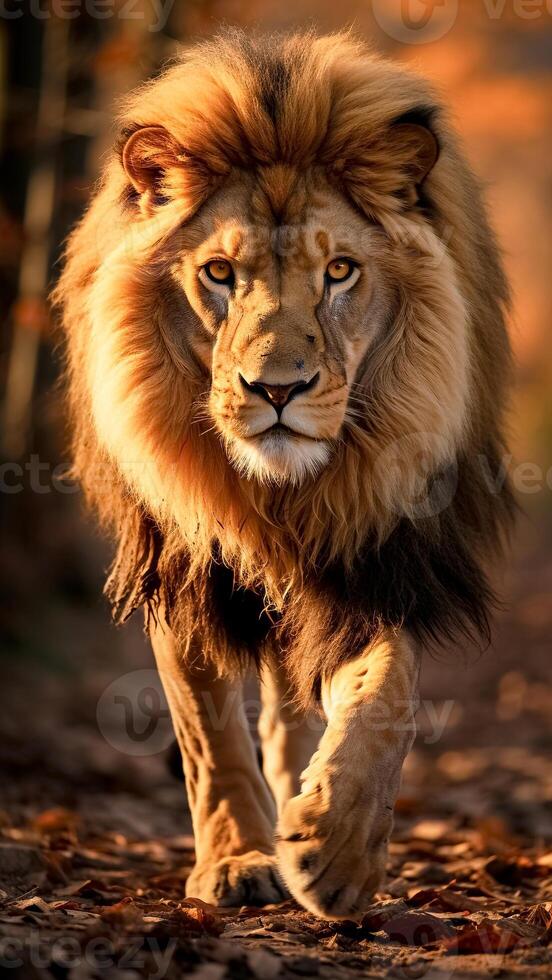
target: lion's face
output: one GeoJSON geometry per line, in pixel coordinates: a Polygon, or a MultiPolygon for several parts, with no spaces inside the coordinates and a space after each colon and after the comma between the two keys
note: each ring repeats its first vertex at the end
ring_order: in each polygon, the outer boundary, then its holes
{"type": "Polygon", "coordinates": [[[230,460],[243,474],[268,482],[298,482],[307,474],[317,472],[329,459],[347,412],[354,412],[353,383],[360,364],[380,328],[382,287],[373,257],[377,233],[321,176],[292,177],[285,167],[272,167],[257,181],[241,178],[222,189],[184,231],[184,260],[176,274],[198,319],[190,343],[210,375],[208,413],[222,436],[230,460]]]}

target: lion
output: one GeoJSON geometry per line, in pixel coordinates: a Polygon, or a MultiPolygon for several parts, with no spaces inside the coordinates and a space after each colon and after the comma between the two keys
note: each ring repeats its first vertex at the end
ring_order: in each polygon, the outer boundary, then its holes
{"type": "Polygon", "coordinates": [[[500,554],[515,507],[507,480],[500,479],[510,367],[507,327],[509,291],[479,190],[441,101],[415,72],[380,58],[348,33],[335,35],[252,36],[229,30],[186,51],[158,77],[133,93],[122,108],[118,138],[90,208],[68,241],[65,267],[56,294],[64,323],[75,467],[89,501],[119,546],[106,587],[117,622],[142,606],[182,754],[196,843],[196,860],[185,893],[219,905],[274,904],[289,893],[307,909],[325,919],[358,918],[382,883],[402,765],[414,738],[421,651],[456,637],[487,638],[494,597],[487,566],[500,554]],[[244,715],[242,680],[253,663],[261,680],[262,773],[244,715]]]}

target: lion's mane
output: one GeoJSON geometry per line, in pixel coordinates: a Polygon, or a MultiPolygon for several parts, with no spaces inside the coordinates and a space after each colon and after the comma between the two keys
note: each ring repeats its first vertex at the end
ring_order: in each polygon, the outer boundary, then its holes
{"type": "Polygon", "coordinates": [[[347,35],[329,37],[253,38],[231,31],[188,52],[130,99],[122,116],[120,144],[108,162],[95,201],[68,243],[66,266],[56,293],[67,337],[69,397],[73,423],[75,467],[89,501],[119,543],[107,590],[119,621],[143,604],[150,615],[163,615],[181,636],[184,651],[200,646],[223,669],[282,647],[300,697],[309,700],[323,674],[354,654],[382,628],[406,626],[421,641],[485,632],[492,594],[483,566],[497,548],[514,509],[507,481],[501,480],[504,398],[509,376],[509,350],[504,320],[509,295],[478,188],[438,100],[424,81],[402,67],[380,60],[347,35]],[[363,215],[381,228],[397,266],[399,302],[366,376],[356,379],[365,404],[346,425],[329,467],[299,488],[261,486],[239,476],[229,464],[216,432],[201,431],[193,417],[210,384],[184,345],[175,344],[161,278],[175,245],[171,233],[238,170],[257,171],[277,160],[296,168],[320,167],[363,215]],[[144,215],[123,170],[119,149],[137,128],[163,125],[177,149],[159,173],[158,194],[144,215]],[[393,142],[390,126],[400,119],[430,127],[440,145],[440,159],[413,202],[405,148],[393,142]],[[462,429],[443,393],[457,368],[449,341],[459,316],[466,316],[469,362],[462,429]],[[429,465],[425,502],[419,506],[411,457],[420,434],[429,465]],[[98,418],[110,432],[109,447],[98,428],[98,418]]]}

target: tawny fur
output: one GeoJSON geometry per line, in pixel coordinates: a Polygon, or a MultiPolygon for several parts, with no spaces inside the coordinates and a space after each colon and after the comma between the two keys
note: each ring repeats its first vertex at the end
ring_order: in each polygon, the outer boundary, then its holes
{"type": "Polygon", "coordinates": [[[358,651],[382,628],[404,625],[424,639],[484,628],[491,595],[484,573],[485,560],[496,549],[513,510],[509,488],[493,494],[489,474],[496,473],[503,450],[503,411],[509,376],[509,352],[504,320],[509,294],[478,187],[438,99],[425,82],[410,71],[380,59],[348,36],[252,39],[230,32],[187,52],[159,78],[139,89],[128,101],[121,119],[121,141],[108,163],[93,204],[68,243],[66,266],[56,293],[67,337],[69,393],[74,427],[75,467],[88,499],[120,545],[108,588],[120,618],[144,603],[154,614],[161,600],[185,645],[201,630],[206,654],[226,670],[248,655],[262,656],[261,640],[232,636],[216,583],[226,567],[251,599],[250,616],[268,615],[272,622],[267,649],[284,648],[299,696],[306,702],[318,689],[321,676],[358,651]],[[358,367],[343,424],[326,465],[296,484],[251,478],[230,464],[221,431],[201,423],[215,378],[186,339],[186,318],[198,320],[190,307],[176,305],[171,275],[188,228],[192,237],[205,208],[246,187],[255,214],[274,224],[292,224],[302,180],[318,195],[338,193],[373,233],[389,297],[388,330],[358,367]],[[394,123],[423,115],[440,145],[440,158],[421,188],[415,189],[411,146],[398,138],[394,123]],[[169,135],[162,150],[145,130],[142,158],[151,161],[151,184],[139,196],[122,164],[121,149],[141,127],[163,127],[169,135]],[[447,507],[418,511],[419,471],[411,462],[422,450],[429,484],[453,473],[456,489],[447,507]]]}

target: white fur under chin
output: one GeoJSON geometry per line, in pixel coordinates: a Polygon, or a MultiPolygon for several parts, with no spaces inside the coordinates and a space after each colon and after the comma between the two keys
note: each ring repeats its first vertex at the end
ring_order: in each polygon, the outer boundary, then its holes
{"type": "Polygon", "coordinates": [[[269,432],[250,439],[233,438],[226,440],[226,450],[231,462],[241,475],[249,479],[257,479],[260,483],[281,485],[285,483],[300,484],[305,478],[314,476],[328,464],[331,452],[329,444],[324,440],[319,441],[297,435],[288,435],[282,431],[269,432]]]}

